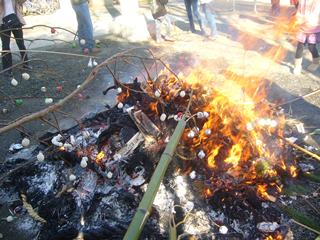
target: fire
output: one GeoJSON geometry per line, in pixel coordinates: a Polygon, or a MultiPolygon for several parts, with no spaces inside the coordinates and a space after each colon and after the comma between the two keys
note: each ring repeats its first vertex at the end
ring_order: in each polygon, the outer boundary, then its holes
{"type": "Polygon", "coordinates": [[[206,189],[205,190],[205,196],[208,197],[212,196],[213,194],[212,190],[208,188],[206,189]]]}
{"type": "Polygon", "coordinates": [[[100,151],[97,155],[96,157],[96,161],[99,165],[101,163],[105,156],[105,155],[104,151],[100,151]]]}
{"type": "Polygon", "coordinates": [[[158,102],[151,102],[149,105],[149,109],[153,112],[157,114],[159,114],[158,109],[158,102]]]}
{"type": "MultiPolygon", "coordinates": [[[[186,75],[180,73],[176,76],[166,69],[162,70],[154,81],[150,80],[143,82],[143,91],[153,99],[157,98],[157,102],[148,102],[147,107],[155,121],[159,121],[159,109],[168,116],[174,116],[184,111],[189,100],[188,95],[193,88],[192,104],[188,116],[190,120],[183,135],[181,144],[185,152],[181,159],[194,161],[197,166],[201,165],[207,182],[211,181],[213,185],[204,190],[207,197],[213,196],[212,188],[218,187],[222,189],[232,188],[236,185],[249,185],[255,188],[258,196],[267,200],[273,201],[274,197],[267,192],[282,191],[279,183],[281,179],[278,175],[279,168],[287,172],[293,177],[297,176],[297,168],[286,163],[285,157],[284,144],[281,138],[284,134],[285,117],[275,106],[267,101],[269,83],[263,80],[268,72],[268,68],[283,59],[287,50],[280,40],[290,34],[294,34],[297,30],[297,25],[295,19],[287,20],[282,19],[273,29],[259,29],[252,25],[240,30],[247,31],[242,43],[245,46],[258,47],[257,33],[263,34],[266,30],[275,40],[270,48],[260,55],[258,54],[251,56],[253,63],[244,75],[242,67],[232,65],[219,74],[213,74],[208,67],[202,65],[189,71],[186,75]],[[186,92],[185,97],[178,95],[182,91],[186,92]],[[155,96],[156,91],[160,91],[162,95],[155,96]],[[214,178],[219,179],[219,183],[214,182],[214,178]],[[207,116],[203,117],[205,111],[207,116]]],[[[122,97],[128,97],[130,93],[122,93],[122,97]]]]}
{"type": "Polygon", "coordinates": [[[290,166],[290,173],[292,177],[297,177],[297,168],[294,166],[290,166]]]}
{"type": "Polygon", "coordinates": [[[218,155],[219,151],[219,150],[221,146],[219,146],[215,148],[214,149],[209,155],[208,160],[208,165],[210,168],[214,168],[216,167],[215,163],[215,159],[214,158],[218,155]]]}
{"type": "Polygon", "coordinates": [[[275,236],[270,235],[263,239],[266,240],[283,240],[283,238],[281,234],[279,233],[275,236]]]}
{"type": "Polygon", "coordinates": [[[268,194],[267,189],[268,189],[268,185],[266,184],[259,184],[257,187],[257,192],[259,196],[263,198],[263,199],[270,200],[273,198],[272,196],[268,194]]]}

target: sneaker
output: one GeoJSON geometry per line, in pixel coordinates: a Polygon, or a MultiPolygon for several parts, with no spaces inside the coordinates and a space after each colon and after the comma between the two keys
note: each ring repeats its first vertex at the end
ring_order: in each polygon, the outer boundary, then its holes
{"type": "Polygon", "coordinates": [[[307,67],[308,71],[314,72],[318,69],[319,65],[320,64],[311,63],[313,64],[311,64],[307,67]]]}
{"type": "Polygon", "coordinates": [[[300,75],[302,71],[302,67],[300,66],[296,66],[295,68],[294,66],[293,74],[296,75],[300,75]]]}
{"type": "Polygon", "coordinates": [[[101,49],[95,47],[93,48],[92,48],[90,52],[93,54],[97,54],[101,52],[101,49]]]}
{"type": "Polygon", "coordinates": [[[217,40],[217,37],[215,36],[208,35],[210,36],[206,36],[204,40],[205,41],[213,41],[217,40]]]}
{"type": "Polygon", "coordinates": [[[163,39],[166,41],[173,42],[176,40],[168,36],[164,36],[163,39]]]}

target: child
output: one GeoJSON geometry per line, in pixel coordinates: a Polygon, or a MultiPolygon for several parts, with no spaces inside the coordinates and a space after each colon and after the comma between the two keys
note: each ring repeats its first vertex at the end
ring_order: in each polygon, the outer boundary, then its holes
{"type": "Polygon", "coordinates": [[[24,42],[23,38],[23,34],[22,27],[25,23],[22,12],[22,5],[24,1],[6,0],[2,0],[0,3],[0,31],[2,46],[2,62],[3,70],[7,70],[4,74],[12,78],[12,55],[10,51],[10,43],[11,33],[12,33],[21,52],[20,53],[22,61],[24,62],[23,67],[27,69],[32,68],[28,64],[28,59],[24,42]]]}
{"type": "Polygon", "coordinates": [[[156,40],[158,43],[161,42],[162,38],[161,33],[161,27],[163,22],[166,22],[166,34],[164,35],[164,39],[167,41],[173,41],[173,39],[171,37],[171,31],[172,27],[170,18],[168,14],[167,13],[166,5],[168,2],[168,0],[153,0],[152,11],[152,15],[155,21],[156,31],[156,40]]]}
{"type": "Polygon", "coordinates": [[[217,29],[216,22],[213,9],[213,0],[200,0],[200,5],[201,9],[204,14],[210,28],[211,33],[210,31],[209,39],[215,40],[217,35],[217,29]]]}
{"type": "Polygon", "coordinates": [[[316,44],[320,42],[320,0],[300,0],[299,3],[297,13],[296,15],[299,23],[301,24],[300,29],[297,36],[298,43],[296,52],[295,57],[295,65],[293,73],[297,75],[301,74],[302,66],[302,60],[304,45],[308,45],[309,51],[311,52],[313,60],[311,65],[308,68],[309,71],[316,71],[319,65],[320,60],[319,55],[316,44]]]}

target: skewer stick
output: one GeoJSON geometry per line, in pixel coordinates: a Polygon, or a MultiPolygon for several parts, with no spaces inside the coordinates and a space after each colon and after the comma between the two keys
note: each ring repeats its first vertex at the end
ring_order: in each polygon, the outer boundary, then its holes
{"type": "Polygon", "coordinates": [[[282,139],[288,144],[293,147],[306,154],[319,161],[320,161],[320,156],[311,152],[296,144],[291,142],[285,138],[283,137],[279,137],[282,139]]]}

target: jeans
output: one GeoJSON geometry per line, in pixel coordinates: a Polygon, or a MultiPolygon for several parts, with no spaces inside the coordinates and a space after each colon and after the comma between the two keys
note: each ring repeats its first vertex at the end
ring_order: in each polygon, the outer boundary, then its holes
{"type": "Polygon", "coordinates": [[[274,16],[279,16],[280,12],[280,0],[271,0],[271,6],[272,4],[271,9],[271,15],[274,16]]]}
{"type": "Polygon", "coordinates": [[[78,25],[78,37],[80,45],[83,49],[87,48],[90,52],[92,50],[94,46],[93,33],[93,27],[89,10],[88,3],[86,2],[81,4],[72,6],[76,14],[78,25]],[[86,40],[85,41],[85,45],[81,45],[80,41],[82,39],[86,40]]]}
{"type": "MultiPolygon", "coordinates": [[[[12,65],[12,55],[10,51],[10,41],[11,33],[12,33],[14,37],[19,49],[22,50],[20,53],[22,61],[28,61],[27,53],[25,52],[26,48],[24,44],[22,27],[14,30],[13,30],[6,28],[5,25],[1,25],[0,28],[1,34],[0,32],[2,45],[2,50],[8,52],[2,52],[2,62],[3,70],[4,70],[11,67],[12,65]]],[[[23,64],[27,66],[27,63],[23,64]]],[[[9,70],[10,73],[13,70],[9,70]]]]}
{"type": "Polygon", "coordinates": [[[209,26],[211,31],[211,36],[213,37],[217,35],[217,28],[216,24],[215,15],[212,13],[207,5],[208,4],[202,4],[201,6],[202,10],[204,13],[209,26]]]}
{"type": "Polygon", "coordinates": [[[198,0],[184,0],[184,1],[186,8],[189,22],[190,26],[190,30],[193,32],[195,32],[195,28],[193,18],[193,16],[194,15],[197,20],[198,20],[201,32],[204,32],[202,20],[199,13],[198,6],[198,0]],[[193,13],[193,15],[192,16],[192,11],[193,13]]]}
{"type": "MultiPolygon", "coordinates": [[[[307,43],[309,51],[311,52],[312,56],[313,59],[318,58],[319,58],[319,54],[317,49],[316,44],[313,44],[307,43]]],[[[297,47],[296,51],[295,58],[302,58],[303,54],[304,47],[304,43],[300,42],[299,41],[297,47]]]]}
{"type": "Polygon", "coordinates": [[[164,21],[166,22],[166,35],[164,35],[169,37],[171,34],[171,29],[172,27],[170,17],[167,13],[166,15],[161,17],[157,19],[155,19],[156,31],[156,40],[159,41],[161,40],[161,27],[164,21]]]}

